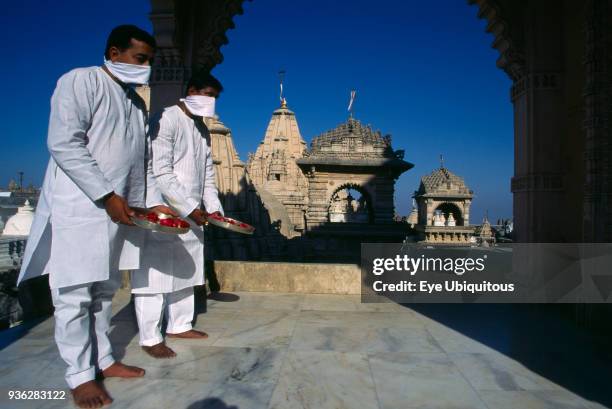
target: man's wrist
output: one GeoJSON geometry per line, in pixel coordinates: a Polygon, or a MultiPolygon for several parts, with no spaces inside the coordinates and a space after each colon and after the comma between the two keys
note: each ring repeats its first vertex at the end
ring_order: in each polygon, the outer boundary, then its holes
{"type": "Polygon", "coordinates": [[[104,205],[106,204],[107,200],[111,198],[111,197],[115,195],[115,193],[116,192],[112,191],[103,196],[100,200],[100,202],[104,205]]]}

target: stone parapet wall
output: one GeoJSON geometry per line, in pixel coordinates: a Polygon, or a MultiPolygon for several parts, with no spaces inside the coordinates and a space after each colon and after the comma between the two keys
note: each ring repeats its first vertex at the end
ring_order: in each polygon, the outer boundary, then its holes
{"type": "Polygon", "coordinates": [[[359,265],[354,264],[297,263],[269,262],[214,261],[214,273],[220,285],[220,290],[229,292],[238,291],[278,292],[299,293],[344,294],[361,294],[361,274],[359,265]]]}

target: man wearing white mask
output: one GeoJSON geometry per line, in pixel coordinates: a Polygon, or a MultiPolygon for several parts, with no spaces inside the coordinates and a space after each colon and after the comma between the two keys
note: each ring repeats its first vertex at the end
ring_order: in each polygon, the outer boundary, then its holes
{"type": "Polygon", "coordinates": [[[76,68],[60,78],[52,97],[47,143],[51,156],[47,169],[39,202],[24,256],[19,282],[43,274],[48,274],[55,311],[55,339],[61,356],[68,366],[65,377],[78,407],[95,408],[111,403],[112,399],[96,379],[97,372],[104,377],[142,377],[145,370],[115,361],[108,336],[111,314],[111,300],[120,283],[119,269],[138,269],[144,231],[131,226],[132,206],[149,206],[166,213],[174,213],[162,203],[150,171],[147,167],[146,105],[131,87],[148,82],[156,42],[150,34],[134,26],[119,26],[110,33],[105,50],[105,63],[102,67],[76,68]]]}
{"type": "Polygon", "coordinates": [[[204,236],[202,226],[207,213],[223,212],[216,187],[210,142],[210,135],[203,119],[213,117],[216,99],[222,90],[221,83],[209,74],[201,73],[193,76],[187,85],[187,96],[175,105],[167,108],[151,122],[150,129],[152,144],[152,168],[156,183],[166,203],[182,217],[190,221],[192,229],[184,235],[170,235],[154,232],[147,232],[143,254],[143,262],[140,269],[132,272],[132,290],[140,333],[140,344],[145,351],[155,358],[168,358],[176,356],[174,351],[166,346],[161,331],[162,316],[166,316],[166,335],[170,337],[199,339],[206,338],[208,334],[192,329],[192,321],[194,317],[194,286],[204,284],[204,236]]]}

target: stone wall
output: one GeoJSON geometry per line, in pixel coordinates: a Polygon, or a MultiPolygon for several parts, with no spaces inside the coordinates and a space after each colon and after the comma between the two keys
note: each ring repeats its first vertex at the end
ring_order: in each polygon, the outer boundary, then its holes
{"type": "Polygon", "coordinates": [[[238,291],[250,291],[273,292],[338,294],[361,294],[361,274],[359,265],[352,264],[295,263],[273,262],[216,261],[214,261],[214,275],[220,286],[220,290],[229,292],[238,291]]]}

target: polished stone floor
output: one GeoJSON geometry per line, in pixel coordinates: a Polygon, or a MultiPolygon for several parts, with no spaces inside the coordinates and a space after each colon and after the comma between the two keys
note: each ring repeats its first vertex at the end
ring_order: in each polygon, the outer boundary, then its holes
{"type": "MultiPolygon", "coordinates": [[[[361,304],[359,296],[263,293],[240,293],[219,295],[207,301],[205,311],[198,314],[196,327],[210,333],[206,341],[171,340],[167,343],[179,354],[171,360],[154,360],[142,352],[137,343],[137,331],[128,294],[120,291],[115,299],[111,335],[117,355],[127,363],[145,367],[147,377],[136,380],[108,380],[104,383],[115,401],[111,407],[121,408],[216,409],[292,409],[297,408],[320,409],[460,409],[523,409],[604,408],[612,381],[600,378],[609,374],[609,365],[594,352],[576,362],[567,359],[563,335],[533,325],[526,328],[509,324],[506,317],[518,315],[502,306],[455,306],[411,308],[394,304],[361,304]],[[546,341],[550,348],[539,347],[541,341],[546,341]]],[[[52,401],[16,401],[7,399],[7,391],[16,389],[65,390],[63,378],[64,365],[58,354],[52,338],[53,322],[52,317],[29,329],[26,334],[0,351],[0,408],[73,408],[69,399],[52,401]]],[[[573,339],[573,350],[581,350],[580,339],[573,339]]]]}

